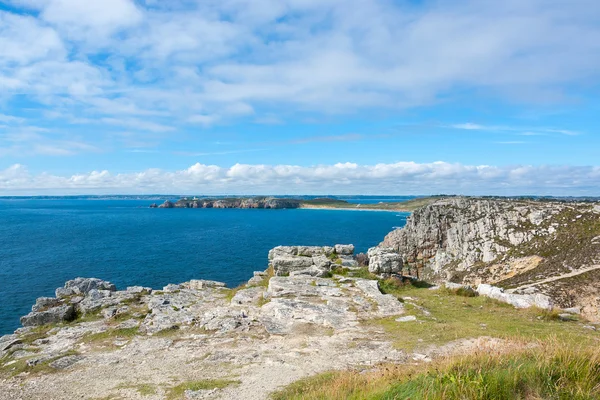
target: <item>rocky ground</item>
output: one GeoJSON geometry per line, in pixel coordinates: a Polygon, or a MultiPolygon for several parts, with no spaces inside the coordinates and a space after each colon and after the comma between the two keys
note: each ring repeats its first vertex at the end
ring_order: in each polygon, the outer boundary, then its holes
{"type": "Polygon", "coordinates": [[[575,342],[599,343],[597,330],[600,234],[600,206],[593,204],[451,198],[437,201],[413,213],[405,228],[390,233],[380,246],[370,249],[367,255],[354,255],[354,246],[279,246],[269,253],[269,269],[257,273],[243,286],[231,290],[219,282],[200,280],[168,285],[160,291],[137,286],[118,291],[114,284],[96,279],[76,278],[57,290],[55,298],[39,298],[29,314],[20,319],[24,327],[0,339],[0,399],[202,399],[266,399],[273,391],[298,379],[333,369],[369,369],[380,363],[426,362],[440,356],[504,345],[505,338],[535,339],[556,334],[575,342]],[[409,290],[402,289],[408,274],[442,285],[428,288],[424,282],[413,280],[409,290]],[[508,303],[524,311],[518,312],[502,303],[508,303]]]}
{"type": "Polygon", "coordinates": [[[379,246],[402,256],[405,272],[431,282],[443,282],[448,281],[476,286],[480,284],[492,284],[517,294],[541,294],[551,297],[556,306],[564,308],[578,307],[587,318],[598,321],[600,317],[600,299],[597,289],[600,282],[600,203],[495,199],[460,198],[439,200],[416,211],[410,216],[405,227],[391,232],[379,246]]]}
{"type": "MultiPolygon", "coordinates": [[[[411,355],[394,349],[382,329],[364,324],[370,319],[403,315],[405,306],[396,297],[381,293],[375,280],[330,275],[328,279],[301,273],[290,276],[272,276],[275,271],[259,273],[244,287],[232,290],[217,282],[199,280],[168,286],[160,291],[135,286],[119,292],[111,283],[93,279],[77,279],[58,289],[56,298],[41,298],[22,322],[26,327],[0,339],[1,370],[5,380],[1,381],[0,399],[142,398],[177,398],[177,388],[194,387],[193,383],[214,380],[220,389],[183,390],[183,396],[191,398],[263,399],[274,389],[302,377],[326,370],[361,365],[367,366],[383,361],[402,361],[411,355]]],[[[298,249],[311,252],[309,247],[274,249],[287,259],[301,257],[312,260],[312,256],[297,256],[298,249]]],[[[326,264],[328,270],[337,263],[316,254],[315,259],[326,264]]],[[[320,250],[332,253],[333,247],[320,250]]]]}

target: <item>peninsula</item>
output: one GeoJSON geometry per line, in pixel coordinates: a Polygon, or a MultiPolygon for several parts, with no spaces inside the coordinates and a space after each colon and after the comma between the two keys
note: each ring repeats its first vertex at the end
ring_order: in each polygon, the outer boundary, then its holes
{"type": "Polygon", "coordinates": [[[374,204],[363,204],[351,203],[347,201],[328,197],[311,199],[301,199],[270,197],[254,197],[244,198],[236,197],[212,199],[210,198],[183,198],[175,202],[168,200],[159,205],[155,203],[151,204],[149,208],[230,208],[253,209],[329,209],[352,210],[371,210],[388,211],[409,212],[448,196],[431,196],[429,197],[418,197],[414,199],[401,202],[382,202],[374,204]]]}

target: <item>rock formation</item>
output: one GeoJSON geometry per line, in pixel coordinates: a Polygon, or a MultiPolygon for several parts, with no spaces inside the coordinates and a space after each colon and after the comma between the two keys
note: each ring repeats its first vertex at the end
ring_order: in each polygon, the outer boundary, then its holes
{"type": "Polygon", "coordinates": [[[504,289],[505,295],[511,293],[530,296],[541,294],[550,297],[561,308],[580,306],[587,317],[595,320],[599,319],[600,295],[597,290],[600,279],[600,212],[597,204],[553,201],[464,198],[442,199],[417,210],[408,218],[406,226],[387,235],[380,247],[386,253],[390,248],[403,257],[404,267],[424,280],[441,283],[447,281],[470,285],[491,284],[504,289]]]}
{"type": "MultiPolygon", "coordinates": [[[[24,327],[0,338],[0,399],[145,398],[142,389],[153,388],[155,398],[174,398],[168,391],[198,379],[221,379],[234,377],[242,383],[219,389],[188,389],[182,394],[186,398],[227,398],[266,399],[273,390],[306,376],[325,371],[390,362],[428,360],[451,350],[465,352],[464,344],[475,339],[424,349],[412,354],[395,346],[408,324],[429,324],[434,330],[441,325],[445,315],[433,314],[415,297],[384,293],[392,280],[376,280],[363,269],[357,269],[353,245],[329,246],[279,246],[269,252],[269,269],[257,272],[245,285],[228,290],[223,283],[209,280],[193,280],[179,284],[170,284],[159,290],[137,286],[119,290],[110,282],[92,278],[76,278],[57,290],[55,298],[39,298],[28,315],[22,318],[24,327]]],[[[443,233],[411,222],[410,226],[422,233],[423,242],[434,246],[421,249],[400,247],[390,239],[402,237],[402,243],[419,244],[398,231],[386,238],[387,246],[369,250],[369,271],[385,277],[401,273],[417,261],[422,261],[421,272],[428,267],[433,278],[445,279],[444,264],[437,273],[428,265],[439,251],[454,253],[443,233]],[[429,234],[442,239],[434,243],[429,234]]],[[[552,301],[537,283],[516,293],[488,284],[478,284],[477,293],[521,307],[553,307],[552,301]]],[[[472,272],[465,263],[462,283],[446,283],[448,289],[465,291],[472,272]]],[[[434,293],[431,298],[438,304],[442,292],[434,293]]],[[[590,217],[577,214],[572,219],[579,221],[590,217]]],[[[596,329],[594,325],[584,325],[581,330],[596,329]]],[[[460,221],[458,214],[446,220],[460,221]]],[[[536,238],[524,233],[530,243],[536,238]]],[[[461,230],[450,223],[444,227],[461,230]]],[[[547,229],[542,221],[537,229],[547,229]]],[[[563,229],[560,222],[554,233],[563,229]]],[[[491,249],[494,245],[477,243],[491,249]]],[[[487,221],[497,218],[481,216],[487,221]]],[[[570,314],[561,314],[567,321],[570,314]]]]}
{"type": "Polygon", "coordinates": [[[303,246],[279,246],[271,250],[268,255],[269,261],[269,265],[273,268],[275,275],[280,276],[295,275],[326,276],[334,266],[339,266],[352,268],[358,267],[358,263],[353,259],[354,245],[338,245],[333,247],[303,246]]]}
{"type": "MultiPolygon", "coordinates": [[[[258,197],[254,198],[234,198],[212,199],[181,199],[174,203],[168,200],[157,207],[159,208],[230,208],[253,209],[290,209],[300,208],[301,204],[301,200],[293,199],[266,197],[258,197]]],[[[150,208],[156,208],[153,204],[150,208]]]]}
{"type": "MultiPolygon", "coordinates": [[[[194,280],[180,284],[170,284],[159,290],[135,286],[119,291],[112,283],[92,278],[76,278],[56,290],[57,298],[39,298],[30,314],[23,318],[24,326],[13,334],[0,337],[0,398],[46,398],[59,399],[106,396],[127,386],[124,382],[150,379],[165,387],[171,387],[172,376],[181,377],[197,370],[199,363],[206,374],[224,373],[219,366],[230,363],[235,366],[254,365],[243,374],[261,384],[258,395],[251,382],[247,392],[225,395],[221,398],[265,398],[265,386],[271,389],[311,372],[337,367],[406,359],[405,353],[394,349],[390,341],[377,339],[377,329],[364,323],[371,319],[400,316],[404,313],[404,304],[394,296],[380,292],[377,281],[339,276],[321,278],[320,272],[340,263],[341,257],[352,257],[353,245],[327,247],[277,247],[270,252],[270,260],[281,274],[290,265],[277,261],[288,258],[308,260],[301,267],[318,270],[319,274],[287,269],[289,276],[273,276],[271,268],[264,272],[258,272],[245,286],[228,290],[223,283],[205,280],[194,280]],[[33,385],[23,386],[30,372],[43,370],[51,383],[40,383],[32,374],[33,385]],[[18,370],[28,371],[17,380],[2,381],[3,373],[18,370]],[[276,365],[278,378],[265,384],[265,377],[271,378],[276,365]],[[172,372],[156,376],[157,367],[172,372]],[[71,372],[77,376],[78,385],[74,385],[71,372]],[[51,375],[58,370],[64,373],[51,375]]],[[[190,398],[200,398],[213,392],[201,391],[185,394],[190,398]]]]}

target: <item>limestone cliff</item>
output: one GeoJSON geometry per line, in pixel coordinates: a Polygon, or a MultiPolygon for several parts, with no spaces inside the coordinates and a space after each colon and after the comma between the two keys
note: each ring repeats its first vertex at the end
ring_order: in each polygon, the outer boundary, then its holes
{"type": "Polygon", "coordinates": [[[255,209],[272,209],[295,208],[299,208],[301,204],[301,200],[281,198],[260,197],[254,198],[234,198],[212,199],[181,199],[174,203],[168,200],[159,206],[151,205],[151,208],[230,208],[255,209]]]}
{"type": "Polygon", "coordinates": [[[560,307],[581,307],[584,314],[593,319],[599,319],[598,311],[600,300],[597,285],[600,280],[600,206],[596,203],[472,198],[451,198],[437,201],[414,212],[409,218],[405,227],[394,231],[387,235],[380,247],[390,247],[402,255],[409,273],[418,274],[421,279],[440,282],[445,281],[470,284],[490,283],[515,292],[543,293],[551,296],[560,307]]]}

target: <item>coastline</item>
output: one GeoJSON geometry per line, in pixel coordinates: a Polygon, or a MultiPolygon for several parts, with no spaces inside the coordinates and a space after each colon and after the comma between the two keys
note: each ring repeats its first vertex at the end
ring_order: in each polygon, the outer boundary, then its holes
{"type": "Polygon", "coordinates": [[[403,212],[409,214],[413,212],[405,209],[381,209],[371,208],[351,207],[353,208],[344,207],[312,206],[306,206],[302,206],[297,209],[314,210],[328,210],[351,211],[357,211],[380,212],[403,212]]]}

